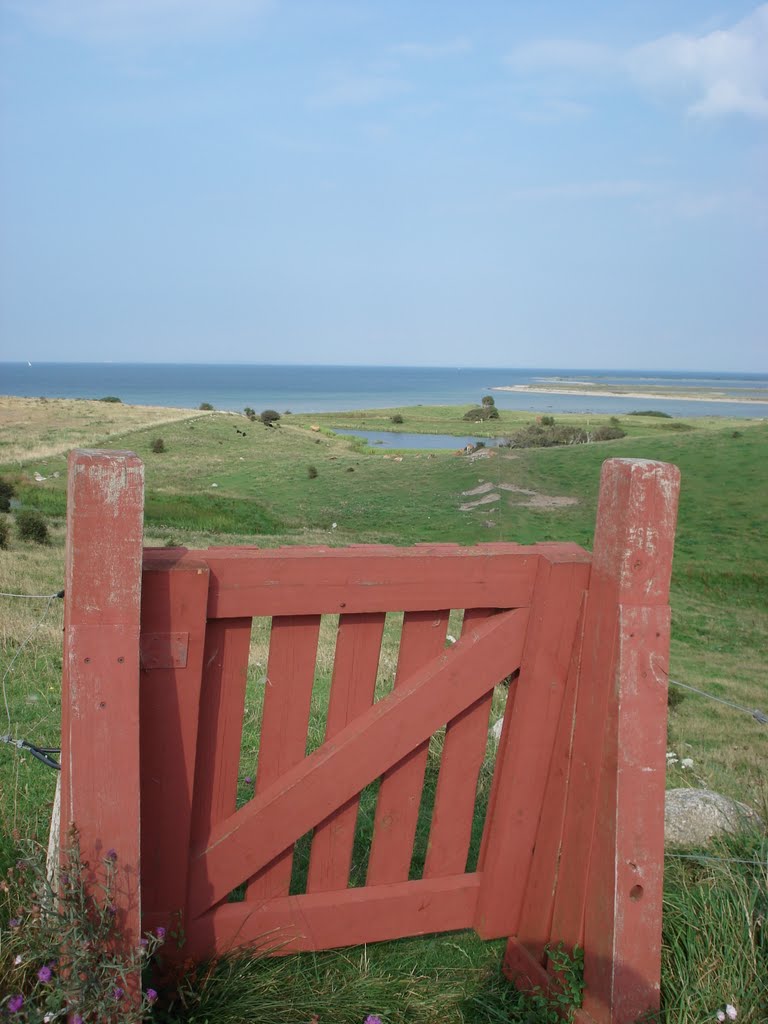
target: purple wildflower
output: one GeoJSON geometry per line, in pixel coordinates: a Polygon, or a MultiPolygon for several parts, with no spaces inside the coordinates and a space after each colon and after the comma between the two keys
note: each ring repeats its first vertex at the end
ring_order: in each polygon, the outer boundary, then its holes
{"type": "Polygon", "coordinates": [[[24,1003],[24,999],[23,995],[19,994],[11,997],[8,1003],[8,1010],[13,1013],[19,1012],[22,1008],[24,1003]]]}
{"type": "Polygon", "coordinates": [[[154,1003],[158,997],[158,993],[152,988],[148,988],[146,991],[146,995],[147,999],[150,1003],[154,1003]]]}
{"type": "Polygon", "coordinates": [[[166,929],[163,927],[157,927],[155,930],[155,934],[158,939],[164,939],[166,934],[166,929]]]}
{"type": "Polygon", "coordinates": [[[246,776],[244,780],[246,784],[252,784],[253,780],[254,779],[250,776],[246,776]]]}
{"type": "Polygon", "coordinates": [[[83,1017],[78,1013],[74,1013],[72,1020],[72,1024],[84,1024],[83,1017]]]}
{"type": "Polygon", "coordinates": [[[113,903],[109,903],[106,909],[110,915],[117,915],[117,906],[113,903]]]}
{"type": "Polygon", "coordinates": [[[115,862],[118,858],[117,852],[114,848],[110,848],[107,852],[106,857],[109,861],[115,862]]]}
{"type": "Polygon", "coordinates": [[[12,918],[9,922],[9,927],[13,929],[18,927],[21,923],[21,918],[12,918]]]}
{"type": "Polygon", "coordinates": [[[50,981],[52,977],[52,972],[50,966],[42,966],[37,973],[37,977],[41,982],[46,983],[50,981]]]}
{"type": "Polygon", "coordinates": [[[117,1001],[121,1000],[125,994],[123,989],[117,985],[113,991],[113,999],[117,1001]]]}
{"type": "Polygon", "coordinates": [[[139,943],[140,947],[145,948],[148,946],[148,940],[146,937],[142,937],[139,941],[139,943]]]}
{"type": "Polygon", "coordinates": [[[365,1019],[364,1024],[383,1024],[382,1019],[377,1015],[368,1015],[365,1019]]]}

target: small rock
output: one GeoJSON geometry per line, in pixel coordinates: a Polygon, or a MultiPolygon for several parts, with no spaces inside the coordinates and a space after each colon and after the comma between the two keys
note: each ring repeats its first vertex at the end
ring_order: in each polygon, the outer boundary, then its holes
{"type": "Polygon", "coordinates": [[[314,432],[319,432],[320,428],[319,425],[314,424],[310,426],[310,430],[314,432]]]}
{"type": "Polygon", "coordinates": [[[219,486],[218,483],[212,483],[210,486],[213,488],[217,488],[219,486]]]}
{"type": "Polygon", "coordinates": [[[665,810],[665,846],[699,846],[707,844],[713,837],[725,833],[734,833],[744,829],[759,827],[762,823],[759,816],[751,807],[710,790],[687,788],[679,788],[666,791],[665,810]]]}

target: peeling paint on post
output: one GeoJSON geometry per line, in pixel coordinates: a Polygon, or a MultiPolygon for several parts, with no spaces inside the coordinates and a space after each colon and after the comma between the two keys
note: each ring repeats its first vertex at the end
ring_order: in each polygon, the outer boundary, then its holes
{"type": "MultiPolygon", "coordinates": [[[[120,953],[136,951],[140,939],[139,814],[139,637],[143,531],[143,465],[135,453],[118,451],[71,451],[68,464],[68,486],[62,708],[62,746],[61,847],[66,848],[73,824],[78,831],[82,858],[89,863],[88,882],[97,896],[102,860],[115,850],[120,953]]],[[[140,978],[131,979],[132,990],[139,992],[140,978]]]]}

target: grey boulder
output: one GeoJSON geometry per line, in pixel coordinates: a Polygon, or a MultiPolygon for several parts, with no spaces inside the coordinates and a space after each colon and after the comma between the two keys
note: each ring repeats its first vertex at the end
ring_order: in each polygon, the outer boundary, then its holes
{"type": "Polygon", "coordinates": [[[750,807],[716,792],[704,789],[679,788],[666,791],[665,810],[665,843],[666,847],[681,846],[702,846],[718,835],[762,827],[762,821],[758,814],[750,807]]]}

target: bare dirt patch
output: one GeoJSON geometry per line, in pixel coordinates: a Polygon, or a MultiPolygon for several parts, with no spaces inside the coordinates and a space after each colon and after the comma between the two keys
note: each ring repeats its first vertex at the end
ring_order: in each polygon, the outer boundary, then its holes
{"type": "Polygon", "coordinates": [[[485,494],[475,501],[464,503],[459,506],[459,511],[468,511],[484,505],[498,501],[501,499],[501,495],[495,492],[491,492],[485,494]]]}
{"type": "Polygon", "coordinates": [[[477,487],[462,492],[462,496],[474,496],[484,494],[494,489],[494,483],[489,482],[479,484],[477,487]]]}

